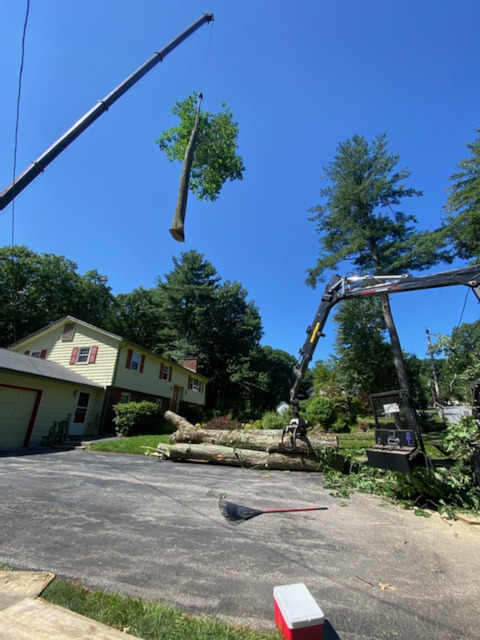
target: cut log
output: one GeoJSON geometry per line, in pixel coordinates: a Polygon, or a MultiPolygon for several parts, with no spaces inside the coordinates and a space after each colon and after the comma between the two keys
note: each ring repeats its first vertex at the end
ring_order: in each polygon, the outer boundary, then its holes
{"type": "MultiPolygon", "coordinates": [[[[258,429],[232,430],[218,430],[197,428],[181,416],[170,410],[164,413],[165,419],[176,427],[177,431],[170,436],[170,443],[206,443],[250,449],[255,449],[272,452],[285,452],[286,448],[281,445],[281,430],[277,429],[265,430],[258,429]]],[[[313,450],[329,447],[338,448],[338,438],[335,434],[325,433],[315,433],[308,437],[308,443],[297,438],[295,451],[306,453],[313,450]]]]}
{"type": "Polygon", "coordinates": [[[274,470],[307,471],[318,471],[318,465],[315,459],[304,455],[300,453],[287,455],[248,449],[243,449],[207,444],[195,444],[181,443],[173,445],[167,445],[160,443],[157,447],[157,451],[167,458],[173,461],[197,461],[208,462],[230,466],[267,469],[274,470]]]}
{"type": "MultiPolygon", "coordinates": [[[[282,435],[280,430],[211,430],[192,427],[179,429],[169,437],[170,443],[206,443],[241,448],[261,450],[271,452],[284,452],[291,451],[282,445],[281,440],[282,435]]],[[[338,448],[338,437],[334,434],[322,433],[309,437],[307,442],[297,438],[295,452],[312,453],[317,449],[329,447],[338,448]]]]}
{"type": "Polygon", "coordinates": [[[179,415],[173,411],[167,410],[164,414],[164,418],[169,422],[175,426],[179,430],[194,430],[195,426],[179,415]]]}

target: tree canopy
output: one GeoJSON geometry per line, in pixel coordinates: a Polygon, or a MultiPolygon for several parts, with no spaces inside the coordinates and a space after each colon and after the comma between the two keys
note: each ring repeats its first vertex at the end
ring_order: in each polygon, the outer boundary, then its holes
{"type": "Polygon", "coordinates": [[[198,252],[193,250],[181,254],[180,259],[174,258],[174,269],[162,278],[158,278],[160,309],[163,325],[159,332],[157,349],[179,362],[190,354],[198,358],[202,372],[211,379],[208,388],[210,402],[223,408],[246,401],[245,390],[250,372],[252,355],[258,347],[262,332],[261,317],[253,302],[247,300],[247,291],[237,282],[222,281],[215,268],[198,252]]]}
{"type": "Polygon", "coordinates": [[[381,134],[370,143],[362,136],[356,135],[339,144],[334,160],[325,167],[323,177],[327,184],[320,191],[321,203],[311,209],[311,220],[317,223],[317,232],[319,236],[319,255],[316,266],[308,270],[307,284],[314,286],[321,280],[325,271],[332,269],[345,262],[349,270],[353,268],[365,273],[387,274],[426,269],[442,260],[449,260],[448,252],[442,250],[441,239],[437,233],[416,231],[417,218],[412,214],[404,213],[400,208],[405,199],[422,196],[422,192],[404,184],[411,174],[407,168],[398,168],[399,154],[390,152],[385,134],[381,134]]]}
{"type": "Polygon", "coordinates": [[[78,273],[76,263],[64,257],[46,253],[38,254],[24,246],[0,247],[0,346],[5,346],[25,336],[66,315],[73,315],[87,322],[101,326],[109,326],[114,303],[114,298],[107,283],[107,278],[94,270],[87,271],[83,276],[78,273]]]}
{"type": "Polygon", "coordinates": [[[472,382],[480,378],[480,322],[474,323],[464,323],[454,328],[450,336],[436,335],[437,340],[432,349],[434,354],[443,356],[443,365],[440,369],[440,383],[444,397],[456,397],[462,399],[471,399],[470,386],[472,382]]]}
{"type": "MultiPolygon", "coordinates": [[[[221,190],[226,181],[242,180],[245,169],[242,157],[237,154],[237,143],[239,128],[228,106],[222,103],[223,111],[215,114],[204,111],[200,112],[199,128],[189,183],[189,188],[199,200],[214,201],[218,199],[221,190]]],[[[194,126],[199,95],[195,92],[183,101],[177,101],[171,112],[181,120],[179,124],[163,132],[157,140],[160,149],[165,152],[169,160],[183,162],[187,146],[194,126]]]]}
{"type": "MultiPolygon", "coordinates": [[[[443,245],[444,240],[439,232],[416,232],[415,225],[417,221],[414,215],[405,213],[401,208],[404,200],[422,195],[421,191],[404,185],[411,172],[405,168],[398,168],[400,154],[389,152],[386,136],[382,133],[370,143],[362,136],[356,135],[337,146],[336,158],[324,168],[324,178],[327,184],[320,191],[322,202],[311,210],[311,220],[317,223],[317,232],[319,236],[319,255],[316,265],[308,271],[307,283],[313,287],[322,280],[325,271],[335,269],[339,264],[348,263],[348,270],[354,269],[364,274],[372,273],[377,275],[426,269],[442,260],[451,260],[443,245]]],[[[388,297],[381,296],[382,312],[392,347],[395,366],[401,388],[410,388],[407,372],[388,297]]]]}
{"type": "Polygon", "coordinates": [[[449,189],[449,195],[445,207],[446,211],[451,214],[444,222],[444,228],[453,244],[456,254],[463,259],[472,260],[476,262],[480,261],[480,131],[478,127],[476,140],[472,143],[467,143],[467,147],[471,152],[470,157],[460,160],[457,166],[457,171],[450,176],[452,183],[449,189]]]}

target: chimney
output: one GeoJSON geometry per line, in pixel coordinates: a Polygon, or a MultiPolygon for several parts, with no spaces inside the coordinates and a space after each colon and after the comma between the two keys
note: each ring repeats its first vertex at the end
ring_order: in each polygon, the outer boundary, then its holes
{"type": "Polygon", "coordinates": [[[194,372],[197,372],[198,361],[197,358],[193,357],[188,357],[183,360],[183,367],[190,370],[194,372]]]}

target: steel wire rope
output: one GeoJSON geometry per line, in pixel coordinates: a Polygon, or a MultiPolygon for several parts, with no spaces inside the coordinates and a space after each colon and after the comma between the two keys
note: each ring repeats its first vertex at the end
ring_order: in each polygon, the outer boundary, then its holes
{"type": "Polygon", "coordinates": [[[209,34],[203,67],[201,82],[201,86],[203,90],[205,82],[207,67],[209,61],[212,38],[214,20],[210,24],[209,34]]]}

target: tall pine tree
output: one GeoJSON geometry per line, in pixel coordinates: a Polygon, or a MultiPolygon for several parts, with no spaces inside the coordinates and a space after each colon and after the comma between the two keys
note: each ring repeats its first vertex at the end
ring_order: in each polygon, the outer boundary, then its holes
{"type": "MultiPolygon", "coordinates": [[[[316,222],[319,239],[319,256],[316,264],[308,273],[307,283],[314,286],[323,279],[323,274],[342,265],[342,271],[381,275],[425,269],[448,257],[441,247],[440,235],[435,232],[420,232],[415,229],[416,219],[413,215],[404,213],[401,208],[405,200],[422,195],[420,191],[404,185],[410,174],[409,169],[397,167],[400,159],[398,154],[389,152],[387,137],[383,134],[378,136],[370,143],[362,136],[356,135],[339,144],[334,160],[324,168],[327,185],[320,190],[322,203],[313,208],[311,220],[316,222]]],[[[383,316],[393,350],[395,367],[400,387],[409,389],[410,385],[388,295],[382,295],[381,300],[383,316]]]]}
{"type": "Polygon", "coordinates": [[[477,139],[472,143],[467,143],[467,147],[471,153],[470,157],[461,160],[457,166],[457,170],[450,178],[452,183],[449,189],[449,196],[445,206],[446,211],[451,214],[445,221],[445,227],[459,257],[463,259],[472,260],[477,264],[480,260],[480,128],[477,128],[477,139]]]}

